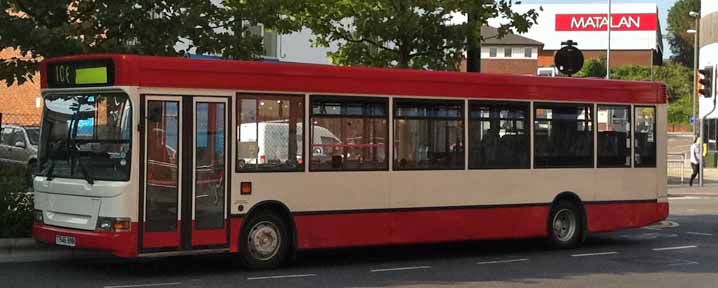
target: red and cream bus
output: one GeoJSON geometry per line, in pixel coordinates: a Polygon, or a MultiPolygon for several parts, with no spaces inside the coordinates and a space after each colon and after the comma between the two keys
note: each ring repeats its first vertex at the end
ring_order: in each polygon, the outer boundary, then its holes
{"type": "Polygon", "coordinates": [[[277,266],[298,249],[532,237],[546,237],[555,247],[573,247],[590,233],[644,226],[668,217],[666,182],[666,87],[657,83],[385,69],[118,55],[88,55],[45,60],[41,69],[44,104],[38,172],[34,180],[35,198],[34,238],[45,242],[79,248],[107,250],[124,257],[220,252],[239,253],[248,266],[262,268],[277,266]]]}

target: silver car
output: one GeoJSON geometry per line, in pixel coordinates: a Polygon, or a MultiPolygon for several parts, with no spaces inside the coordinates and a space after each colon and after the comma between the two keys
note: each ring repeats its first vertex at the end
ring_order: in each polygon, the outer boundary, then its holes
{"type": "Polygon", "coordinates": [[[10,125],[3,125],[0,134],[0,167],[8,167],[14,169],[26,169],[29,179],[31,175],[29,172],[33,171],[37,160],[39,137],[40,131],[38,127],[30,127],[10,125]]]}

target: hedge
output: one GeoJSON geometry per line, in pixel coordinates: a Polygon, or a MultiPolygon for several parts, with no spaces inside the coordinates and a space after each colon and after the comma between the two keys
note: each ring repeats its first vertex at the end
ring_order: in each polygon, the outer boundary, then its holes
{"type": "Polygon", "coordinates": [[[29,192],[26,174],[24,169],[13,168],[4,166],[0,166],[0,238],[15,238],[30,237],[31,233],[33,217],[32,213],[33,209],[33,194],[29,192]]]}

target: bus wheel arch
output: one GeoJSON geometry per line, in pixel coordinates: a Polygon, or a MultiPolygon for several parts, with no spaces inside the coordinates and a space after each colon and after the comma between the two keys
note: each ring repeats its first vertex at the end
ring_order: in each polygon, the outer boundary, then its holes
{"type": "Polygon", "coordinates": [[[547,218],[547,224],[549,244],[555,248],[569,248],[577,245],[584,241],[588,233],[588,225],[587,214],[582,200],[576,193],[569,191],[565,191],[558,194],[553,200],[551,204],[549,214],[547,218]],[[575,225],[578,226],[573,233],[577,233],[576,238],[565,241],[559,241],[554,234],[554,227],[556,219],[559,213],[570,215],[573,213],[579,219],[575,219],[575,225]]]}
{"type": "Polygon", "coordinates": [[[246,213],[245,221],[240,230],[239,245],[241,254],[246,266],[257,269],[276,268],[288,260],[294,257],[297,245],[296,227],[295,222],[287,206],[278,201],[269,200],[271,201],[263,201],[256,204],[246,213]],[[249,236],[250,230],[255,229],[258,222],[268,223],[271,227],[272,222],[282,222],[273,224],[276,226],[283,226],[286,233],[286,237],[288,241],[284,242],[286,247],[286,251],[282,251],[283,255],[279,255],[278,260],[274,260],[266,262],[258,263],[247,258],[249,251],[247,251],[247,243],[249,236]]]}

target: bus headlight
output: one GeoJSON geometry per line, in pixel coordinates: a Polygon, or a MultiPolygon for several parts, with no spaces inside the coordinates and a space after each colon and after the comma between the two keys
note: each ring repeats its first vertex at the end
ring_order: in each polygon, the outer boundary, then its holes
{"type": "Polygon", "coordinates": [[[122,232],[126,232],[130,231],[131,221],[129,218],[123,217],[99,217],[97,222],[96,229],[98,231],[122,232]]]}
{"type": "Polygon", "coordinates": [[[44,224],[43,211],[41,210],[34,210],[33,213],[33,219],[34,223],[39,224],[44,224]]]}

